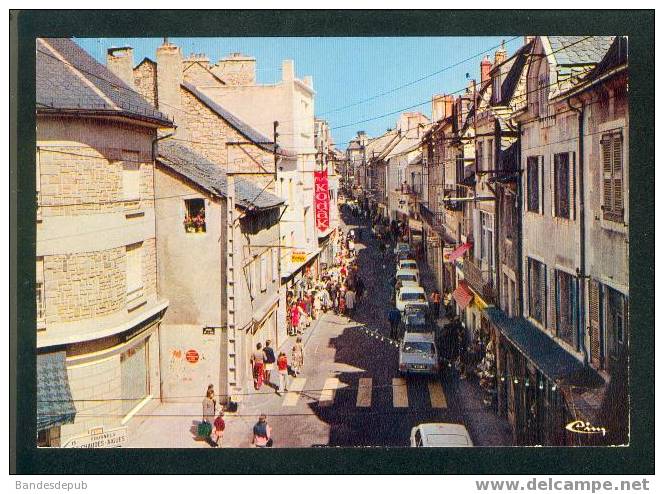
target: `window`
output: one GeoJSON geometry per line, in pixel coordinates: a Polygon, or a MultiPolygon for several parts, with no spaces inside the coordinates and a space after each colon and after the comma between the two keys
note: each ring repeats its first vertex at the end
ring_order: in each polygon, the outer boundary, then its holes
{"type": "Polygon", "coordinates": [[[546,117],[548,114],[548,94],[549,92],[548,87],[549,85],[548,74],[541,74],[538,79],[538,90],[537,92],[539,117],[546,117]]]}
{"type": "Polygon", "coordinates": [[[491,170],[495,168],[494,165],[494,142],[493,138],[488,140],[487,151],[487,170],[491,170]]]}
{"type": "Polygon", "coordinates": [[[616,290],[606,286],[606,305],[605,322],[606,332],[612,343],[611,348],[609,348],[609,354],[613,357],[617,356],[617,346],[622,345],[625,341],[626,313],[626,299],[624,295],[616,290]]]}
{"type": "Polygon", "coordinates": [[[542,160],[540,156],[532,156],[527,158],[526,170],[527,174],[527,210],[531,212],[542,213],[541,202],[541,185],[540,164],[542,160]]]}
{"type": "Polygon", "coordinates": [[[128,300],[132,300],[141,296],[140,292],[143,286],[142,259],[142,242],[126,246],[126,279],[128,300]]]}
{"type": "Polygon", "coordinates": [[[563,271],[555,270],[555,277],[556,299],[556,322],[557,336],[570,345],[578,350],[578,320],[577,316],[578,302],[575,277],[563,271]]]}
{"type": "Polygon", "coordinates": [[[546,300],[546,266],[542,263],[528,257],[528,280],[529,302],[529,316],[544,326],[545,326],[546,300]]]}
{"type": "Polygon", "coordinates": [[[486,263],[491,271],[494,267],[494,257],[493,234],[493,216],[487,213],[480,211],[480,258],[486,263]]]}
{"type": "Polygon", "coordinates": [[[123,151],[123,170],[122,174],[123,190],[123,199],[126,201],[138,201],[140,198],[140,172],[139,153],[131,151],[123,151]]]}
{"type": "Polygon", "coordinates": [[[43,278],[44,274],[44,264],[43,257],[37,257],[36,264],[36,284],[35,288],[36,296],[36,306],[37,322],[39,323],[43,321],[45,317],[45,313],[44,280],[43,278]]]}
{"type": "Polygon", "coordinates": [[[276,281],[279,275],[279,264],[280,260],[278,255],[279,251],[278,248],[274,247],[270,250],[272,251],[271,257],[272,261],[272,281],[276,281]]]}
{"type": "Polygon", "coordinates": [[[206,232],[205,209],[205,200],[201,198],[194,199],[188,199],[184,200],[185,208],[185,214],[184,225],[186,233],[202,232],[206,232]]]}
{"type": "Polygon", "coordinates": [[[603,198],[602,202],[603,218],[609,221],[622,222],[624,214],[623,175],[623,145],[621,132],[611,132],[603,135],[600,142],[601,146],[602,168],[603,198]]]}
{"type": "Polygon", "coordinates": [[[267,287],[267,250],[260,258],[260,288],[261,292],[266,291],[267,287]]]}
{"type": "Polygon", "coordinates": [[[483,164],[484,166],[483,159],[484,159],[483,152],[484,142],[482,141],[478,141],[477,145],[476,156],[476,171],[480,171],[483,170],[483,164]]]}
{"type": "Polygon", "coordinates": [[[570,218],[570,205],[571,201],[570,194],[570,176],[569,153],[560,153],[554,155],[554,175],[553,179],[554,189],[554,216],[562,218],[570,218]]]}

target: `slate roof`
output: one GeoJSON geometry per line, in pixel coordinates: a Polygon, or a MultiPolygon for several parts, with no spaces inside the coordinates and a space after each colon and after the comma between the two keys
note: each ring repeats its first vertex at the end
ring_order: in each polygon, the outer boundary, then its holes
{"type": "Polygon", "coordinates": [[[138,93],[129,87],[118,77],[103,65],[98,62],[70,38],[37,39],[36,48],[36,98],[37,108],[40,113],[56,113],[68,112],[119,115],[144,121],[163,126],[173,127],[172,121],[165,115],[158,111],[138,93]]]}
{"type": "Polygon", "coordinates": [[[621,36],[616,36],[611,45],[602,59],[583,80],[591,80],[619,66],[627,64],[628,60],[628,41],[627,37],[621,36]]]}
{"type": "MultiPolygon", "coordinates": [[[[227,197],[227,185],[226,174],[220,166],[197,153],[186,146],[172,141],[165,140],[158,143],[158,160],[161,165],[186,178],[214,196],[221,197],[227,197]]],[[[245,209],[269,209],[283,204],[284,200],[266,191],[249,181],[236,177],[235,184],[236,204],[245,209]]]]}
{"type": "Polygon", "coordinates": [[[37,354],[37,402],[36,406],[37,418],[37,430],[41,431],[56,426],[73,423],[77,412],[73,402],[65,366],[65,351],[37,354]]]}
{"type": "Polygon", "coordinates": [[[614,38],[613,36],[547,36],[555,58],[558,65],[585,65],[598,63],[604,56],[614,38]]]}
{"type": "Polygon", "coordinates": [[[501,101],[496,104],[507,107],[516,89],[524,69],[528,60],[528,55],[533,46],[534,41],[531,41],[524,45],[511,57],[513,60],[505,78],[502,83],[500,93],[501,101]]]}
{"type": "MultiPolygon", "coordinates": [[[[274,151],[274,145],[272,140],[241,120],[236,116],[213,100],[206,95],[195,86],[186,81],[182,83],[182,87],[194,95],[200,101],[211,110],[222,118],[249,140],[261,148],[270,152],[274,151]]],[[[282,149],[279,154],[285,154],[282,149]]]]}

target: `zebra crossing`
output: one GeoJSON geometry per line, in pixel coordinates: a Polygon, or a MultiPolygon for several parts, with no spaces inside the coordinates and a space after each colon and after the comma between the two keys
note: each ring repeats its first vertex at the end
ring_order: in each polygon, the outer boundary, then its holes
{"type": "MultiPolygon", "coordinates": [[[[321,407],[329,407],[334,404],[339,390],[349,387],[348,391],[356,393],[355,406],[359,408],[371,408],[378,393],[391,393],[392,399],[392,407],[397,408],[408,408],[412,405],[409,400],[409,387],[414,385],[404,378],[392,378],[390,386],[374,386],[374,380],[370,377],[359,378],[357,385],[351,386],[344,384],[336,377],[330,377],[326,378],[322,387],[307,386],[308,381],[307,377],[296,377],[290,381],[287,392],[283,396],[281,406],[287,408],[296,407],[300,402],[305,401],[309,403],[316,402],[321,407]]],[[[432,380],[427,382],[425,387],[428,398],[428,407],[435,409],[448,409],[447,397],[442,385],[439,381],[432,380]]],[[[414,384],[421,387],[422,383],[414,384]]]]}

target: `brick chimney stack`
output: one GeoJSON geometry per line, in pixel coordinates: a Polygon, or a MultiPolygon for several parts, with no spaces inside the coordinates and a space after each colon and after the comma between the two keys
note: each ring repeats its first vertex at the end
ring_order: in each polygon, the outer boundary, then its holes
{"type": "Polygon", "coordinates": [[[507,57],[507,53],[505,47],[504,40],[501,45],[500,49],[495,52],[494,65],[495,66],[497,66],[501,64],[505,61],[507,57]]]}
{"type": "Polygon", "coordinates": [[[481,79],[481,83],[485,82],[489,79],[489,75],[492,65],[487,55],[485,58],[481,61],[480,65],[481,79]]]}
{"type": "Polygon", "coordinates": [[[108,69],[129,86],[130,88],[135,90],[133,70],[133,48],[126,46],[125,47],[111,48],[107,50],[106,64],[108,69]]]}
{"type": "Polygon", "coordinates": [[[183,79],[183,58],[182,53],[179,47],[173,44],[169,43],[165,40],[164,44],[158,47],[156,55],[157,61],[157,92],[158,96],[157,107],[161,112],[173,117],[177,128],[176,132],[179,137],[183,137],[186,132],[185,125],[185,114],[182,109],[181,86],[183,79]]]}
{"type": "Polygon", "coordinates": [[[453,114],[454,98],[452,95],[448,95],[444,96],[444,118],[447,118],[452,116],[453,114]]]}

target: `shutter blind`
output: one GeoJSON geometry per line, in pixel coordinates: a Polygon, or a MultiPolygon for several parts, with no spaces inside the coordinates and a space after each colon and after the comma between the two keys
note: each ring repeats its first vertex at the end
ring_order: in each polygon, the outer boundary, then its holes
{"type": "Polygon", "coordinates": [[[589,287],[589,311],[590,333],[590,352],[591,362],[595,367],[600,367],[601,352],[600,351],[600,306],[599,301],[600,297],[599,284],[596,280],[590,280],[589,287]]]}
{"type": "Polygon", "coordinates": [[[538,179],[539,207],[539,213],[544,214],[544,155],[538,157],[539,168],[538,179]]]}
{"type": "Polygon", "coordinates": [[[541,322],[546,329],[547,323],[547,269],[545,264],[537,262],[537,266],[539,271],[540,291],[541,322]]]}
{"type": "Polygon", "coordinates": [[[616,221],[621,221],[623,218],[624,203],[623,205],[623,182],[622,159],[623,152],[622,147],[622,133],[618,133],[613,135],[613,203],[615,218],[616,221]]]}
{"type": "Polygon", "coordinates": [[[576,158],[576,153],[572,151],[569,154],[570,185],[569,208],[569,215],[570,219],[576,219],[576,158]]]}
{"type": "Polygon", "coordinates": [[[552,268],[548,286],[549,287],[548,294],[548,299],[547,310],[548,318],[547,325],[553,334],[556,334],[557,328],[557,321],[556,312],[560,302],[558,295],[559,291],[559,287],[557,285],[557,278],[555,270],[552,268]]]}
{"type": "Polygon", "coordinates": [[[611,147],[611,135],[608,134],[603,136],[601,140],[602,166],[603,186],[604,190],[603,205],[604,213],[603,215],[605,219],[612,219],[613,207],[613,194],[612,190],[613,180],[613,172],[611,147]]]}

